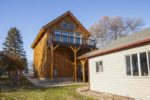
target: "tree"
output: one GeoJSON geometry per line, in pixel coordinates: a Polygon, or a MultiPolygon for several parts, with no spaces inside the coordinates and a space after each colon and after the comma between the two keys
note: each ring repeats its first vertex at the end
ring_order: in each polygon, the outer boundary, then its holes
{"type": "MultiPolygon", "coordinates": [[[[8,34],[6,38],[5,39],[4,44],[3,42],[3,47],[4,55],[7,56],[6,58],[14,59],[10,61],[19,61],[18,63],[20,62],[20,59],[23,63],[24,61],[24,64],[22,64],[23,70],[26,66],[27,68],[27,62],[26,53],[23,47],[23,42],[22,37],[19,30],[15,27],[11,28],[10,27],[10,31],[9,29],[8,34]]],[[[18,65],[18,69],[15,70],[19,71],[19,65],[18,65]]],[[[12,70],[9,70],[9,76],[11,71],[12,70]]],[[[11,69],[10,66],[9,68],[11,69]]],[[[16,67],[17,69],[17,66],[16,67]]]]}
{"type": "Polygon", "coordinates": [[[139,30],[144,24],[143,25],[143,20],[140,18],[135,18],[137,19],[128,17],[126,21],[127,27],[129,30],[129,31],[133,32],[139,30]]]}
{"type": "Polygon", "coordinates": [[[105,16],[101,18],[98,22],[91,26],[89,30],[92,35],[92,36],[96,41],[96,46],[99,48],[101,48],[107,44],[121,37],[123,37],[127,35],[132,32],[140,30],[143,25],[144,25],[142,20],[140,19],[135,19],[131,18],[123,19],[123,18],[118,16],[113,18],[107,17],[109,16],[105,16]]]}
{"type": "Polygon", "coordinates": [[[19,77],[18,73],[20,72],[24,69],[23,65],[24,67],[25,62],[21,59],[15,56],[16,55],[10,56],[9,56],[5,54],[3,53],[5,52],[0,52],[0,66],[1,66],[0,70],[0,74],[1,74],[6,71],[9,72],[9,78],[13,86],[14,85],[19,85],[19,77]],[[19,69],[19,72],[18,71],[19,69]]]}
{"type": "Polygon", "coordinates": [[[3,43],[3,47],[4,53],[10,56],[15,55],[21,58],[26,58],[26,53],[23,47],[23,42],[22,37],[19,30],[15,27],[14,28],[10,28],[10,31],[9,29],[8,34],[6,38],[5,37],[5,42],[3,43]]]}

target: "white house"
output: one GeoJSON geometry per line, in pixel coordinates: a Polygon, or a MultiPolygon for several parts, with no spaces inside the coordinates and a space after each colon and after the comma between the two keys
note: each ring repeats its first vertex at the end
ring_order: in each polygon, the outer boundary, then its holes
{"type": "Polygon", "coordinates": [[[133,34],[126,37],[121,38],[115,41],[103,48],[90,53],[88,53],[84,55],[79,57],[80,59],[84,58],[88,58],[89,74],[89,78],[90,90],[101,92],[109,93],[119,95],[131,97],[139,99],[150,100],[150,28],[149,28],[133,34]]]}

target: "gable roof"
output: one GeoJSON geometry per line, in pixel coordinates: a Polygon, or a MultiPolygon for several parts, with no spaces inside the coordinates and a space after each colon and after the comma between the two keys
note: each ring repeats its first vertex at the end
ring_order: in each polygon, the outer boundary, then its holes
{"type": "Polygon", "coordinates": [[[31,48],[34,48],[38,42],[41,37],[42,35],[43,37],[44,32],[51,26],[55,23],[59,21],[63,18],[69,15],[75,22],[87,32],[90,37],[90,33],[88,31],[79,21],[70,11],[68,11],[66,12],[52,21],[47,24],[41,28],[37,36],[31,46],[31,48]]]}
{"type": "Polygon", "coordinates": [[[85,58],[89,58],[97,56],[106,54],[119,51],[122,50],[123,50],[133,47],[148,43],[150,43],[150,28],[149,28],[142,30],[138,32],[136,32],[128,36],[120,38],[107,45],[103,48],[100,49],[93,52],[88,53],[83,55],[77,58],[80,59],[85,58]]]}

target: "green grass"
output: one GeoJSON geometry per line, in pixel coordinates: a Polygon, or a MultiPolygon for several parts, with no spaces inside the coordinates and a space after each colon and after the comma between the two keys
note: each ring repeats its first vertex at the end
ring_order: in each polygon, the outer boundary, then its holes
{"type": "Polygon", "coordinates": [[[57,87],[47,88],[43,88],[37,87],[33,85],[27,80],[25,78],[21,78],[21,86],[19,87],[14,87],[10,86],[9,81],[7,77],[3,78],[0,78],[0,100],[93,100],[92,98],[83,96],[77,93],[76,90],[77,88],[82,87],[82,85],[74,86],[57,87]]]}

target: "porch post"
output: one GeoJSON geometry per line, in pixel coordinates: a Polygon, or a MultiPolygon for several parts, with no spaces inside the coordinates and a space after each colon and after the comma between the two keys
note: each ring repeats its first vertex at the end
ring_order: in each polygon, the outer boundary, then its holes
{"type": "Polygon", "coordinates": [[[76,60],[77,56],[77,52],[80,50],[80,46],[79,48],[74,47],[74,49],[71,45],[70,47],[71,49],[74,53],[74,80],[76,83],[77,79],[77,58],[76,60]]]}
{"type": "Polygon", "coordinates": [[[60,45],[56,45],[55,48],[53,44],[50,45],[51,53],[51,59],[50,59],[51,61],[50,64],[51,62],[50,67],[51,77],[50,75],[51,79],[52,81],[53,79],[53,73],[54,61],[54,50],[60,45]]]}
{"type": "Polygon", "coordinates": [[[85,64],[87,60],[87,58],[83,59],[80,60],[82,65],[82,71],[83,83],[85,82],[85,64]]]}

